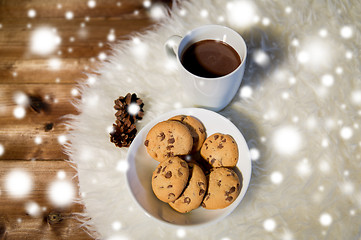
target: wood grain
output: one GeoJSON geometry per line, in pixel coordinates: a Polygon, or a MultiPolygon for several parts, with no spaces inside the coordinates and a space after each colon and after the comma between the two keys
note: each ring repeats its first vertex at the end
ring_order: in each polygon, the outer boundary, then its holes
{"type": "Polygon", "coordinates": [[[77,173],[67,162],[55,160],[51,161],[21,161],[21,166],[18,160],[3,159],[1,162],[0,175],[0,179],[1,185],[5,187],[1,192],[0,203],[0,239],[89,239],[88,235],[80,229],[80,225],[74,218],[74,213],[83,211],[83,206],[79,204],[71,204],[70,206],[58,207],[50,200],[49,189],[54,181],[65,181],[71,183],[76,190],[77,178],[73,178],[77,173]],[[10,175],[13,171],[22,171],[28,173],[33,185],[29,194],[21,198],[13,197],[6,187],[6,185],[10,175]],[[40,210],[36,216],[32,216],[26,207],[28,203],[35,203],[39,206],[40,210]],[[60,180],[57,176],[60,170],[66,175],[60,180]],[[54,222],[54,216],[58,219],[54,222]]]}
{"type": "Polygon", "coordinates": [[[68,114],[76,114],[76,111],[70,102],[78,97],[72,95],[71,91],[76,88],[74,84],[3,84],[0,93],[0,101],[2,104],[0,114],[0,142],[4,146],[5,151],[2,157],[7,159],[28,160],[39,159],[43,160],[52,159],[65,159],[66,157],[62,150],[62,146],[58,141],[58,137],[65,134],[66,130],[64,123],[66,119],[64,116],[68,114]],[[29,99],[29,103],[24,106],[26,113],[25,117],[20,119],[16,118],[13,113],[18,106],[13,98],[19,93],[25,94],[29,99]],[[36,144],[35,138],[41,138],[41,144],[36,144]]]}
{"type": "MultiPolygon", "coordinates": [[[[99,53],[111,54],[110,44],[120,40],[129,39],[132,33],[144,31],[153,27],[156,22],[149,17],[150,8],[144,7],[143,0],[108,0],[96,1],[95,8],[90,8],[86,0],[0,0],[0,194],[0,239],[75,239],[84,240],[93,239],[80,227],[81,223],[76,220],[76,213],[84,212],[84,206],[78,203],[73,203],[64,207],[59,207],[50,200],[49,189],[53,181],[69,181],[77,192],[78,181],[75,169],[64,160],[68,158],[63,152],[62,144],[58,141],[58,137],[66,134],[68,130],[63,124],[65,120],[64,116],[77,113],[71,102],[81,97],[74,90],[78,80],[86,79],[88,74],[99,65],[99,53]],[[48,27],[60,37],[61,41],[51,53],[45,55],[37,54],[31,50],[31,41],[34,31],[41,27],[48,27]],[[20,198],[12,196],[7,186],[10,174],[17,169],[29,174],[33,185],[28,195],[20,198]],[[29,213],[25,205],[31,202],[36,203],[40,208],[40,212],[35,216],[29,213]],[[19,108],[25,109],[25,115],[18,119],[14,113],[19,108]],[[26,96],[27,102],[19,104],[19,94],[26,96]],[[116,41],[108,42],[108,33],[113,33],[116,41]],[[64,15],[70,10],[74,18],[67,20],[64,15]],[[35,10],[36,16],[32,18],[27,15],[30,9],[35,10]],[[51,59],[57,59],[60,64],[54,69],[51,59]],[[59,179],[59,172],[65,174],[65,179],[59,179]]],[[[151,4],[160,4],[171,6],[171,0],[153,0],[151,4]]]]}

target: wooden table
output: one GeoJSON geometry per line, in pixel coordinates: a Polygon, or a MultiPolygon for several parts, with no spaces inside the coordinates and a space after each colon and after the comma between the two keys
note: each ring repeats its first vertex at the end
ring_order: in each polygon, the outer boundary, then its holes
{"type": "Polygon", "coordinates": [[[63,124],[65,120],[63,116],[77,113],[70,101],[80,97],[75,89],[77,80],[86,78],[85,74],[98,64],[98,57],[110,50],[107,44],[114,39],[118,40],[127,39],[131,33],[151,27],[156,21],[149,17],[150,8],[147,3],[171,5],[170,1],[114,0],[87,1],[83,0],[0,0],[0,239],[92,239],[80,227],[80,223],[74,219],[75,213],[84,211],[84,207],[79,203],[73,203],[67,206],[56,206],[50,198],[49,190],[53,181],[70,181],[77,189],[76,171],[65,161],[67,157],[63,152],[63,137],[68,130],[63,124]],[[26,195],[14,195],[11,191],[11,173],[17,170],[28,175],[32,183],[30,192],[26,195]],[[38,46],[31,41],[34,31],[45,26],[57,37],[52,44],[44,42],[38,46]],[[27,206],[28,203],[35,203],[39,208],[35,215],[27,206]]]}

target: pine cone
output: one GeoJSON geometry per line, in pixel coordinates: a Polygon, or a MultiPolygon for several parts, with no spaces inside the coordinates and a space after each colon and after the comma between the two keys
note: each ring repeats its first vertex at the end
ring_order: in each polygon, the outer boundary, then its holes
{"type": "Polygon", "coordinates": [[[136,120],[140,120],[144,117],[144,112],[143,108],[144,104],[142,100],[134,93],[132,94],[128,93],[125,97],[122,97],[122,96],[115,100],[115,102],[114,109],[118,111],[115,114],[117,120],[124,122],[126,118],[127,119],[132,123],[130,124],[134,124],[136,120]],[[132,108],[134,109],[130,109],[130,107],[132,108]]]}
{"type": "Polygon", "coordinates": [[[141,120],[144,115],[143,107],[144,105],[143,101],[134,93],[132,94],[128,93],[124,98],[122,96],[115,100],[114,109],[118,111],[115,113],[116,119],[115,124],[113,124],[113,130],[110,134],[110,140],[118,147],[129,147],[131,143],[135,137],[137,130],[135,124],[136,120],[141,120]]]}
{"type": "Polygon", "coordinates": [[[113,130],[110,134],[110,140],[118,147],[129,147],[131,143],[134,139],[136,135],[137,131],[137,130],[134,124],[132,124],[129,126],[125,124],[121,125],[119,125],[113,124],[113,130]]]}

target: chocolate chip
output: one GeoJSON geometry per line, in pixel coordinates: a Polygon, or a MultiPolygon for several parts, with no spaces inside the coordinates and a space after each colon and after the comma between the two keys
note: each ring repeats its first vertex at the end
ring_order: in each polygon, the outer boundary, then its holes
{"type": "Polygon", "coordinates": [[[217,183],[217,184],[220,188],[221,184],[221,180],[220,179],[217,183]]]}
{"type": "Polygon", "coordinates": [[[220,135],[214,135],[214,139],[217,140],[219,136],[220,135]]]}
{"type": "Polygon", "coordinates": [[[210,164],[215,164],[213,163],[217,160],[214,158],[213,159],[212,158],[210,162],[212,163],[210,164]]]}
{"type": "Polygon", "coordinates": [[[173,172],[169,171],[165,174],[165,178],[171,178],[172,177],[172,173],[173,172]]]}
{"type": "Polygon", "coordinates": [[[148,147],[149,141],[150,140],[146,140],[144,143],[145,146],[148,147]]]}
{"type": "Polygon", "coordinates": [[[174,162],[171,160],[168,161],[170,165],[171,164],[174,162]]]}
{"type": "Polygon", "coordinates": [[[170,149],[175,147],[172,145],[168,145],[166,148],[168,150],[172,150],[170,149]]]}
{"type": "Polygon", "coordinates": [[[167,167],[166,165],[162,170],[163,173],[167,167]]]}
{"type": "Polygon", "coordinates": [[[173,157],[174,155],[174,153],[172,152],[167,152],[166,156],[169,157],[173,157]]]}
{"type": "Polygon", "coordinates": [[[175,194],[173,193],[169,193],[168,195],[168,199],[176,197],[175,196],[175,194]]]}
{"type": "Polygon", "coordinates": [[[199,195],[199,196],[203,195],[205,192],[205,190],[201,189],[200,188],[199,195]]]}
{"type": "Polygon", "coordinates": [[[170,138],[168,141],[169,144],[173,144],[175,141],[175,139],[174,138],[170,138]]]}
{"type": "Polygon", "coordinates": [[[172,185],[168,185],[167,188],[172,188],[174,186],[172,185]]]}
{"type": "Polygon", "coordinates": [[[205,131],[201,128],[199,128],[199,132],[203,134],[204,132],[205,131]]]}
{"type": "Polygon", "coordinates": [[[229,193],[231,193],[235,192],[236,188],[235,187],[231,187],[229,191],[229,193]]]}
{"type": "Polygon", "coordinates": [[[165,135],[164,132],[161,132],[158,137],[162,138],[161,139],[160,141],[163,141],[165,139],[165,135]]]}
{"type": "Polygon", "coordinates": [[[178,174],[179,176],[183,176],[183,174],[179,168],[178,170],[178,174]]]}
{"type": "Polygon", "coordinates": [[[157,169],[157,174],[159,174],[161,172],[162,166],[159,166],[158,171],[157,169]]]}
{"type": "Polygon", "coordinates": [[[225,136],[221,136],[221,141],[224,137],[225,136]]]}
{"type": "Polygon", "coordinates": [[[211,142],[213,141],[209,140],[210,143],[213,143],[211,142]]]}
{"type": "Polygon", "coordinates": [[[222,149],[223,147],[222,143],[221,145],[220,143],[217,147],[217,148],[222,149]]]}
{"type": "Polygon", "coordinates": [[[226,139],[223,139],[222,142],[226,142],[226,139]]]}
{"type": "Polygon", "coordinates": [[[157,177],[157,175],[153,177],[155,178],[154,179],[158,178],[157,177]]]}
{"type": "Polygon", "coordinates": [[[180,162],[181,166],[185,168],[187,168],[187,163],[184,162],[180,162]]]}
{"type": "Polygon", "coordinates": [[[226,201],[232,201],[233,199],[233,197],[232,196],[228,196],[226,199],[226,201]]]}
{"type": "Polygon", "coordinates": [[[188,197],[185,197],[184,199],[184,203],[185,203],[189,204],[191,201],[192,200],[188,197]]]}
{"type": "Polygon", "coordinates": [[[198,186],[200,186],[200,187],[205,185],[205,183],[203,182],[198,182],[198,186]]]}

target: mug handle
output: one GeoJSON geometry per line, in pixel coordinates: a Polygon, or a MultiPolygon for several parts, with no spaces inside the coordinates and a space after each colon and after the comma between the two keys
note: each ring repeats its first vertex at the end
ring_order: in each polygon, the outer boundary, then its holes
{"type": "Polygon", "coordinates": [[[182,39],[182,37],[178,35],[174,35],[170,37],[169,37],[166,42],[164,46],[165,48],[166,56],[167,54],[168,58],[173,59],[175,60],[177,57],[178,48],[180,43],[182,39]]]}

